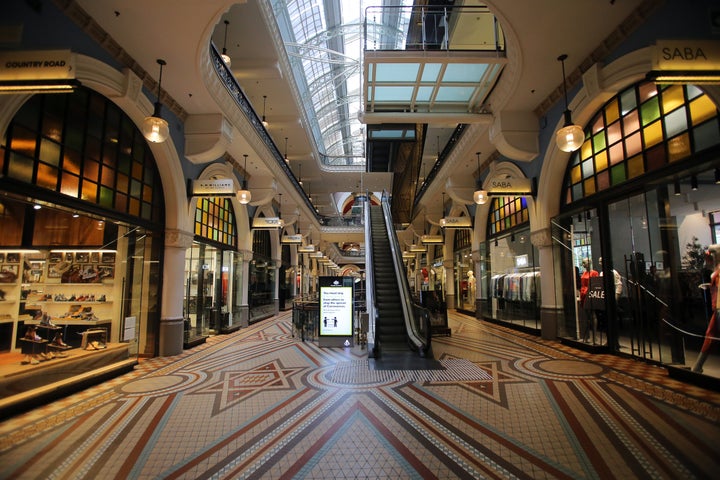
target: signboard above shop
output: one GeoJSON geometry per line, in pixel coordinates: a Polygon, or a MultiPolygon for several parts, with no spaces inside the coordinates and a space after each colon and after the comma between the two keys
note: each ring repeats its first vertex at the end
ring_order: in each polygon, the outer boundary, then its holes
{"type": "Polygon", "coordinates": [[[237,191],[233,179],[228,178],[226,179],[203,179],[193,180],[191,183],[191,196],[225,197],[232,197],[236,195],[237,191]]]}
{"type": "Polygon", "coordinates": [[[490,195],[514,195],[518,196],[529,195],[533,195],[534,191],[533,184],[533,179],[527,178],[506,178],[502,179],[495,179],[486,181],[484,186],[489,196],[490,195]]]}

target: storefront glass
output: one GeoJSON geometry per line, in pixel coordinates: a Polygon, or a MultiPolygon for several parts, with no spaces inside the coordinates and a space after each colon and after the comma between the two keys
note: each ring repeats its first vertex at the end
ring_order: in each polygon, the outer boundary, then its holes
{"type": "Polygon", "coordinates": [[[270,233],[266,230],[254,230],[253,235],[253,257],[249,265],[249,287],[248,298],[250,322],[258,321],[277,313],[276,293],[277,285],[276,274],[277,266],[270,256],[271,254],[270,233]]]}
{"type": "Polygon", "coordinates": [[[539,329],[540,295],[540,272],[535,266],[537,255],[536,248],[530,243],[529,229],[520,229],[510,234],[497,237],[489,241],[486,247],[489,251],[489,261],[486,265],[485,279],[482,284],[486,286],[486,291],[483,296],[490,299],[488,317],[533,329],[539,329]]]}
{"type": "Polygon", "coordinates": [[[185,317],[184,342],[186,348],[196,344],[211,334],[227,332],[239,327],[241,319],[240,305],[230,300],[238,300],[235,294],[235,289],[241,289],[242,256],[235,251],[236,233],[233,209],[229,199],[218,197],[204,197],[198,199],[195,214],[195,243],[186,253],[185,268],[185,294],[184,303],[185,317]],[[239,263],[241,268],[236,269],[239,263]]]}
{"type": "Polygon", "coordinates": [[[149,230],[68,211],[45,203],[39,211],[26,201],[6,195],[1,202],[0,230],[8,233],[0,247],[0,399],[47,385],[99,368],[137,358],[141,354],[155,350],[155,331],[146,329],[148,324],[158,326],[159,264],[149,260],[157,257],[157,243],[149,230]],[[27,244],[13,242],[21,238],[30,239],[27,244]]]}
{"type": "Polygon", "coordinates": [[[493,198],[488,218],[489,239],[481,249],[480,269],[482,273],[481,285],[484,290],[480,295],[485,317],[510,323],[535,330],[539,329],[540,307],[540,273],[536,266],[537,250],[530,241],[529,216],[526,198],[517,196],[503,196],[493,198]]]}
{"type": "Polygon", "coordinates": [[[720,172],[717,151],[720,144],[720,128],[717,109],[698,87],[684,85],[664,86],[642,83],[627,89],[607,104],[590,123],[584,145],[573,156],[568,167],[563,209],[572,211],[572,206],[587,205],[554,220],[553,235],[556,245],[556,279],[562,279],[562,294],[566,317],[559,323],[558,336],[626,353],[648,360],[720,377],[720,361],[715,355],[704,355],[718,331],[707,327],[712,323],[711,276],[720,260],[712,251],[717,250],[717,221],[720,208],[720,172]]]}
{"type": "Polygon", "coordinates": [[[58,95],[34,95],[27,100],[9,123],[0,146],[0,288],[1,396],[20,394],[58,382],[71,383],[74,377],[102,368],[104,373],[137,360],[138,355],[153,356],[158,352],[159,310],[162,274],[163,189],[152,152],[132,120],[119,107],[97,92],[81,87],[73,93],[58,95]]]}

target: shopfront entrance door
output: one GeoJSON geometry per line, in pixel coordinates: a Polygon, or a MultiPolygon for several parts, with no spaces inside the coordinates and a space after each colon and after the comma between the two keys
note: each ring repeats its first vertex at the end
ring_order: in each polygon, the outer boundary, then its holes
{"type": "Polygon", "coordinates": [[[670,202],[665,188],[660,188],[609,204],[607,209],[608,215],[610,254],[605,256],[611,258],[611,272],[620,283],[615,293],[616,308],[614,318],[607,318],[614,323],[617,340],[615,348],[635,356],[664,363],[684,364],[684,350],[682,329],[684,301],[678,273],[681,269],[681,257],[678,245],[678,232],[676,219],[670,214],[670,202]]]}

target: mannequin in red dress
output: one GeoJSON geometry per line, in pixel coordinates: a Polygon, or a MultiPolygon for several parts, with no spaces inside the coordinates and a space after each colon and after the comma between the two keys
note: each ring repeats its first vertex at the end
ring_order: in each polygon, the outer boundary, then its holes
{"type": "Polygon", "coordinates": [[[712,257],[715,264],[715,268],[710,278],[710,283],[701,285],[701,288],[710,288],[710,293],[712,313],[705,335],[705,339],[703,343],[698,357],[695,364],[692,369],[693,372],[702,373],[703,371],[702,367],[708,356],[713,343],[720,337],[720,322],[718,318],[720,315],[720,300],[718,297],[718,290],[720,282],[720,249],[715,249],[708,252],[712,257]]]}
{"type": "Polygon", "coordinates": [[[586,343],[589,339],[590,330],[592,331],[593,343],[595,342],[596,323],[597,321],[595,316],[592,311],[588,311],[584,307],[585,300],[589,289],[590,281],[590,277],[596,277],[600,274],[592,269],[590,259],[586,257],[582,261],[583,272],[580,279],[580,310],[584,316],[585,320],[585,328],[582,341],[586,343]]]}

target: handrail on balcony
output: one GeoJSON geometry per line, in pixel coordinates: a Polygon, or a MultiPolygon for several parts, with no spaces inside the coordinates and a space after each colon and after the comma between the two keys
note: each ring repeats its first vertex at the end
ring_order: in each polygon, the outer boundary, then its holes
{"type": "Polygon", "coordinates": [[[423,5],[421,6],[373,6],[365,8],[364,29],[364,47],[366,51],[444,50],[504,51],[505,47],[504,35],[496,18],[486,6],[445,6],[423,5]]]}

